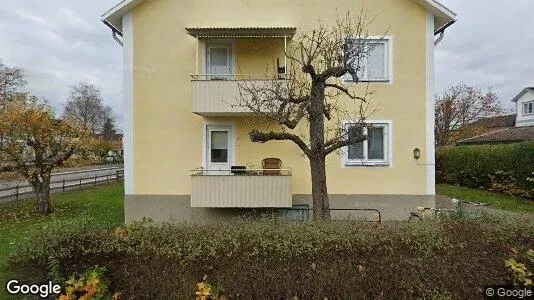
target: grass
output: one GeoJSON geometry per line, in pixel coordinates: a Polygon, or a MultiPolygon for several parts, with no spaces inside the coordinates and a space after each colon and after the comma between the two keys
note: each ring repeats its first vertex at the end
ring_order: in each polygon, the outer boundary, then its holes
{"type": "MultiPolygon", "coordinates": [[[[42,232],[52,227],[62,228],[76,226],[76,224],[82,224],[87,227],[110,228],[124,223],[123,197],[124,193],[122,183],[113,184],[75,191],[71,191],[61,194],[53,194],[51,199],[54,212],[46,216],[41,216],[35,213],[36,209],[36,203],[34,199],[23,200],[18,202],[0,203],[0,285],[8,280],[5,268],[5,261],[13,247],[15,245],[27,236],[42,232]]],[[[4,290],[2,286],[0,293],[0,299],[4,290]]]]}
{"type": "Polygon", "coordinates": [[[534,201],[517,197],[494,193],[477,189],[443,184],[437,184],[437,194],[451,197],[458,198],[464,201],[469,201],[473,202],[486,203],[494,208],[508,211],[534,213],[534,201]]]}

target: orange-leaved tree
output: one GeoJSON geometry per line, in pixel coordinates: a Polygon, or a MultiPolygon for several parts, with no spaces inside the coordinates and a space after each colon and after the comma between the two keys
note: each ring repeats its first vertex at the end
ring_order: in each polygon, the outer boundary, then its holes
{"type": "Polygon", "coordinates": [[[0,157],[4,164],[12,166],[16,171],[25,177],[33,188],[38,203],[37,207],[39,213],[44,214],[51,212],[50,191],[51,174],[53,169],[61,165],[78,151],[83,151],[88,143],[89,135],[87,131],[69,120],[56,120],[53,110],[47,105],[34,98],[20,96],[0,108],[0,136],[4,137],[3,143],[0,149],[0,157]]]}

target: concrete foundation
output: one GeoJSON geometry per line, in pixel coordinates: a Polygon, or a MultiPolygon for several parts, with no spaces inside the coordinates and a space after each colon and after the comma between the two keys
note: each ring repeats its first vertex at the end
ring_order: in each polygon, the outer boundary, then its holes
{"type": "MultiPolygon", "coordinates": [[[[124,201],[126,223],[147,218],[157,221],[187,221],[204,223],[219,219],[241,216],[258,216],[264,214],[274,214],[282,216],[300,215],[301,217],[305,215],[303,210],[299,215],[299,211],[282,209],[220,208],[192,208],[190,202],[190,195],[126,195],[124,201]]],[[[349,209],[379,209],[383,221],[394,221],[407,220],[410,212],[416,211],[418,206],[436,207],[436,201],[435,196],[423,195],[330,195],[330,205],[333,210],[331,214],[333,219],[350,219],[377,220],[377,213],[373,211],[353,211],[349,209]],[[348,209],[346,210],[334,210],[336,209],[348,209]]],[[[293,205],[300,209],[312,208],[312,200],[311,195],[293,195],[293,205]]],[[[310,210],[309,217],[313,216],[310,210]]]]}

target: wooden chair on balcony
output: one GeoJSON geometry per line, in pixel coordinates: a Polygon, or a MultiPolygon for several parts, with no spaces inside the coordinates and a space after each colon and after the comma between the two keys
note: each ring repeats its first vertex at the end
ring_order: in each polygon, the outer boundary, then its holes
{"type": "Polygon", "coordinates": [[[280,169],[281,169],[282,162],[280,159],[276,158],[266,158],[262,160],[262,163],[263,175],[281,175],[280,169]]]}

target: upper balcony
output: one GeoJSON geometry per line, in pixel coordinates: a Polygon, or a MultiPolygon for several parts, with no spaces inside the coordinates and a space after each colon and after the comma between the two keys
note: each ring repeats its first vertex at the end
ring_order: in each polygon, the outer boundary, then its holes
{"type": "Polygon", "coordinates": [[[240,85],[257,84],[267,84],[273,80],[285,80],[289,77],[287,67],[287,59],[285,55],[288,41],[294,34],[296,29],[292,27],[242,27],[238,28],[202,27],[200,28],[187,28],[187,33],[197,39],[196,64],[196,74],[192,76],[192,112],[204,116],[246,115],[251,113],[248,109],[239,106],[240,92],[240,85]]]}
{"type": "Polygon", "coordinates": [[[242,74],[233,74],[215,75],[204,74],[202,75],[192,75],[192,112],[203,116],[242,115],[248,115],[252,113],[249,109],[240,105],[241,99],[247,96],[240,92],[240,86],[243,87],[251,85],[265,86],[271,84],[272,80],[279,81],[287,80],[289,74],[281,74],[277,75],[263,74],[248,75],[242,74]]]}

